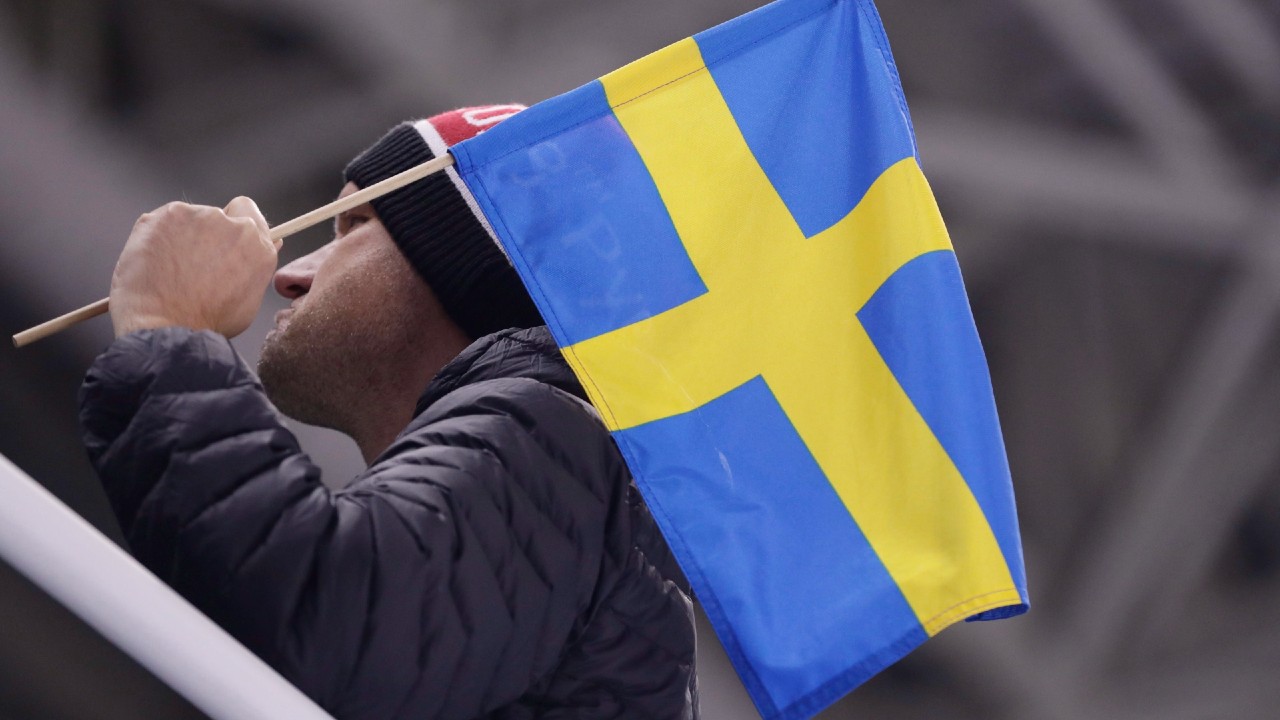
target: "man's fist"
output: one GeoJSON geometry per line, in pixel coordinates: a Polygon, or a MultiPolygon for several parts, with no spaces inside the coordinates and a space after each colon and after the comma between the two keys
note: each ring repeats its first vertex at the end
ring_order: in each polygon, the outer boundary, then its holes
{"type": "Polygon", "coordinates": [[[279,242],[268,237],[268,226],[253,200],[239,196],[223,209],[173,202],[138,218],[114,271],[110,294],[110,309],[116,336],[143,329],[172,326],[212,330],[231,338],[246,330],[256,315],[276,265],[279,242]]]}

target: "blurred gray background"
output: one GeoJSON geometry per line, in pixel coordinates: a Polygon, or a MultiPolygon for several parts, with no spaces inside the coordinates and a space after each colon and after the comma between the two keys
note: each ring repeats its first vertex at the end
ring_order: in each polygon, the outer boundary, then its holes
{"type": "MultiPolygon", "coordinates": [[[[1280,1],[1269,0],[879,0],[916,122],[923,158],[960,256],[992,370],[1018,497],[1034,610],[1022,619],[952,628],[824,714],[823,718],[1275,718],[1280,706],[1280,1]]],[[[5,336],[105,295],[116,256],[136,216],[173,198],[218,205],[246,193],[277,223],[333,198],[344,162],[396,122],[466,103],[538,101],[586,82],[655,49],[762,4],[756,0],[366,0],[0,0],[0,328],[5,336]]],[[[200,714],[0,562],[0,718],[194,718],[200,714]]],[[[110,322],[101,319],[19,352],[0,342],[0,450],[109,535],[120,537],[78,442],[75,396],[83,371],[110,339],[110,322]]],[[[700,637],[704,718],[715,720],[757,717],[704,623],[700,637]]],[[[299,426],[304,443],[338,485],[361,468],[354,446],[343,437],[299,426]]],[[[269,297],[260,320],[237,344],[252,359],[280,300],[269,297]]],[[[318,228],[287,243],[285,259],[313,250],[328,237],[318,228]]]]}

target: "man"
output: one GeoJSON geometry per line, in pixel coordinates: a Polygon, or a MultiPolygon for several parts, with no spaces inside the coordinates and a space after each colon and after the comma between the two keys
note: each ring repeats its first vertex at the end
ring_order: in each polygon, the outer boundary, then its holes
{"type": "MultiPolygon", "coordinates": [[[[621,458],[562,359],[522,285],[456,176],[439,174],[340,216],[332,243],[274,273],[276,290],[293,301],[263,345],[259,381],[226,340],[249,326],[276,261],[266,223],[251,200],[239,197],[223,210],[174,203],[140,218],[113,275],[111,306],[117,340],[91,367],[80,395],[86,443],[133,551],[147,566],[339,718],[675,718],[697,716],[692,621],[686,585],[631,482],[621,458]],[[341,491],[330,492],[271,404],[301,420],[342,430],[355,440],[369,468],[341,491]]],[[[517,111],[517,107],[470,108],[395,128],[347,167],[344,195],[426,160],[517,111]]]]}

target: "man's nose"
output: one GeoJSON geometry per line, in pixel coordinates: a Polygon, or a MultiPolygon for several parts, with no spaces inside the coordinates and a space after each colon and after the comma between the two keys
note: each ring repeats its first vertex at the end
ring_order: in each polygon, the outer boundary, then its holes
{"type": "Polygon", "coordinates": [[[316,272],[329,252],[332,243],[328,243],[315,251],[297,259],[278,269],[273,278],[273,286],[278,294],[288,299],[295,299],[309,292],[316,272]]]}

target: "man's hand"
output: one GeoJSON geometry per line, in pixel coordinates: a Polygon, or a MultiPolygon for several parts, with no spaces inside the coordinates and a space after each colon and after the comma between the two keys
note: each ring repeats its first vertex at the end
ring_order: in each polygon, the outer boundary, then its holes
{"type": "Polygon", "coordinates": [[[110,294],[110,309],[116,337],[141,329],[175,326],[212,330],[231,338],[243,332],[254,319],[275,268],[280,241],[270,240],[266,221],[251,198],[237,197],[223,209],[173,202],[138,218],[114,271],[110,294]]]}

